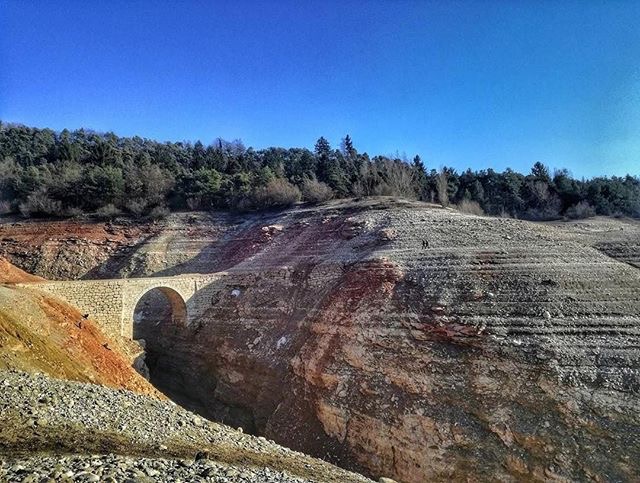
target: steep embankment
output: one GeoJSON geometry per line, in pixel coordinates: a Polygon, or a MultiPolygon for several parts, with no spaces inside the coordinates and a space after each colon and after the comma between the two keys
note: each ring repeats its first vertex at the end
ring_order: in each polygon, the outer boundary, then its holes
{"type": "Polygon", "coordinates": [[[159,227],[152,224],[134,225],[126,222],[120,223],[65,221],[34,221],[0,223],[0,256],[30,273],[34,273],[48,279],[57,280],[87,278],[105,278],[118,271],[127,271],[127,265],[139,246],[147,239],[158,233],[159,227]]]}
{"type": "Polygon", "coordinates": [[[167,392],[206,415],[266,436],[289,446],[371,474],[391,476],[403,481],[498,479],[633,480],[640,471],[640,346],[640,270],[634,266],[640,241],[640,227],[634,221],[601,219],[565,224],[539,224],[471,216],[419,204],[371,202],[336,203],[314,209],[296,209],[284,213],[243,218],[197,215],[196,228],[183,216],[173,216],[154,238],[140,245],[124,266],[136,268],[112,273],[167,274],[228,270],[228,275],[206,289],[212,305],[203,318],[187,328],[157,323],[161,314],[149,311],[135,330],[147,343],[153,381],[167,392]]]}
{"type": "Polygon", "coordinates": [[[12,283],[40,280],[26,273],[0,258],[0,370],[17,369],[29,372],[38,371],[58,378],[85,381],[157,395],[155,389],[132,369],[129,359],[120,352],[118,345],[103,334],[92,320],[85,320],[77,309],[50,297],[45,296],[34,291],[15,287],[12,283]]]}
{"type": "Polygon", "coordinates": [[[6,259],[0,258],[0,283],[11,283],[34,282],[45,280],[42,278],[28,273],[9,263],[6,259]]]}
{"type": "Polygon", "coordinates": [[[85,319],[75,308],[32,290],[16,287],[15,282],[41,281],[0,258],[0,481],[38,481],[42,479],[60,481],[154,481],[171,482],[183,479],[190,481],[264,481],[290,483],[325,482],[364,482],[371,481],[302,454],[288,450],[264,439],[245,435],[231,428],[208,422],[166,400],[145,380],[134,371],[118,343],[107,339],[93,321],[85,319]],[[92,385],[69,381],[89,381],[92,385]]]}

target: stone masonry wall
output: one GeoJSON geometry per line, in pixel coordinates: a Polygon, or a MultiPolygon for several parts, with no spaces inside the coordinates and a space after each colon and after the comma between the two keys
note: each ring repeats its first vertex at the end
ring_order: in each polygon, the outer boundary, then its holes
{"type": "Polygon", "coordinates": [[[99,322],[105,331],[113,335],[121,335],[123,304],[123,292],[122,281],[116,280],[108,281],[70,281],[35,283],[23,284],[25,286],[42,290],[75,306],[84,314],[88,314],[90,318],[99,322]]]}
{"type": "MultiPolygon", "coordinates": [[[[195,295],[212,281],[220,277],[219,273],[211,275],[201,275],[155,278],[67,281],[60,281],[25,283],[18,285],[44,291],[77,307],[82,313],[99,322],[105,331],[111,335],[133,337],[133,317],[136,305],[143,295],[154,288],[167,288],[176,292],[185,303],[187,311],[187,323],[190,323],[197,314],[201,312],[206,305],[195,295]]],[[[206,290],[201,293],[206,294],[206,290]]]]}

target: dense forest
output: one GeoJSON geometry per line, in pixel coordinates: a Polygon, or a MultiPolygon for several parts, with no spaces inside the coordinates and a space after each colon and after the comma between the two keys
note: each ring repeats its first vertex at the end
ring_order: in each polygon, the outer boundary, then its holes
{"type": "Polygon", "coordinates": [[[542,163],[536,163],[529,174],[525,175],[509,170],[499,173],[491,169],[458,173],[452,168],[427,169],[418,155],[409,160],[401,156],[372,156],[358,152],[348,134],[336,150],[324,137],[318,138],[313,151],[303,148],[272,148],[257,150],[245,147],[240,141],[229,142],[219,139],[207,146],[200,142],[158,142],[138,137],[119,137],[112,133],[103,134],[83,129],[59,132],[0,122],[0,213],[20,213],[25,216],[78,216],[88,212],[107,219],[123,214],[139,217],[161,218],[172,210],[210,210],[214,209],[255,210],[287,206],[300,201],[316,203],[335,198],[387,195],[454,205],[464,211],[537,220],[589,217],[596,214],[640,217],[640,178],[632,176],[575,180],[565,169],[552,174],[542,163]]]}

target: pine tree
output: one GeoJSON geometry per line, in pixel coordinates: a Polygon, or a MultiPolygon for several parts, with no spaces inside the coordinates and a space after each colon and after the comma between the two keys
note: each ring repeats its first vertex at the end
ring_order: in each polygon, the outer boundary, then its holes
{"type": "Polygon", "coordinates": [[[331,153],[331,148],[330,144],[327,139],[321,136],[317,141],[315,145],[315,152],[316,156],[320,158],[324,157],[328,158],[331,153]]]}
{"type": "Polygon", "coordinates": [[[427,200],[428,183],[427,174],[423,163],[419,155],[416,155],[413,160],[412,166],[414,179],[415,189],[419,200],[427,200]]]}
{"type": "Polygon", "coordinates": [[[540,162],[536,162],[532,168],[531,175],[538,181],[543,181],[549,183],[551,180],[549,170],[544,164],[540,162]]]}
{"type": "Polygon", "coordinates": [[[328,183],[329,177],[329,168],[331,153],[331,147],[328,141],[324,137],[320,137],[317,141],[315,145],[315,153],[317,164],[317,176],[319,180],[323,182],[328,183]]]}
{"type": "Polygon", "coordinates": [[[357,157],[357,152],[354,148],[352,140],[348,133],[343,139],[341,145],[341,150],[346,159],[353,160],[357,157]]]}

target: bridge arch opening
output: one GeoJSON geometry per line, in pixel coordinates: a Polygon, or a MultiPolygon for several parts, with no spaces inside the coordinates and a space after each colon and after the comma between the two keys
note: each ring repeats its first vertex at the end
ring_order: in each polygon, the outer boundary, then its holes
{"type": "Polygon", "coordinates": [[[134,362],[134,368],[142,375],[153,383],[157,376],[158,361],[161,353],[161,341],[166,339],[172,340],[179,331],[186,326],[187,318],[187,309],[185,301],[179,293],[170,287],[152,287],[141,295],[135,305],[132,315],[132,337],[141,343],[144,351],[134,362]]]}
{"type": "Polygon", "coordinates": [[[133,339],[146,339],[150,335],[150,331],[158,332],[163,331],[172,327],[184,327],[187,323],[187,309],[185,301],[179,293],[173,289],[168,287],[156,287],[148,290],[138,299],[133,312],[133,339]]]}
{"type": "Polygon", "coordinates": [[[158,389],[171,399],[183,406],[192,409],[188,381],[184,380],[181,370],[183,363],[178,356],[181,351],[177,349],[189,341],[189,328],[187,324],[187,306],[183,297],[174,289],[167,287],[154,287],[142,294],[135,305],[133,312],[133,338],[139,341],[144,348],[144,352],[134,363],[134,368],[145,377],[158,389]]]}

